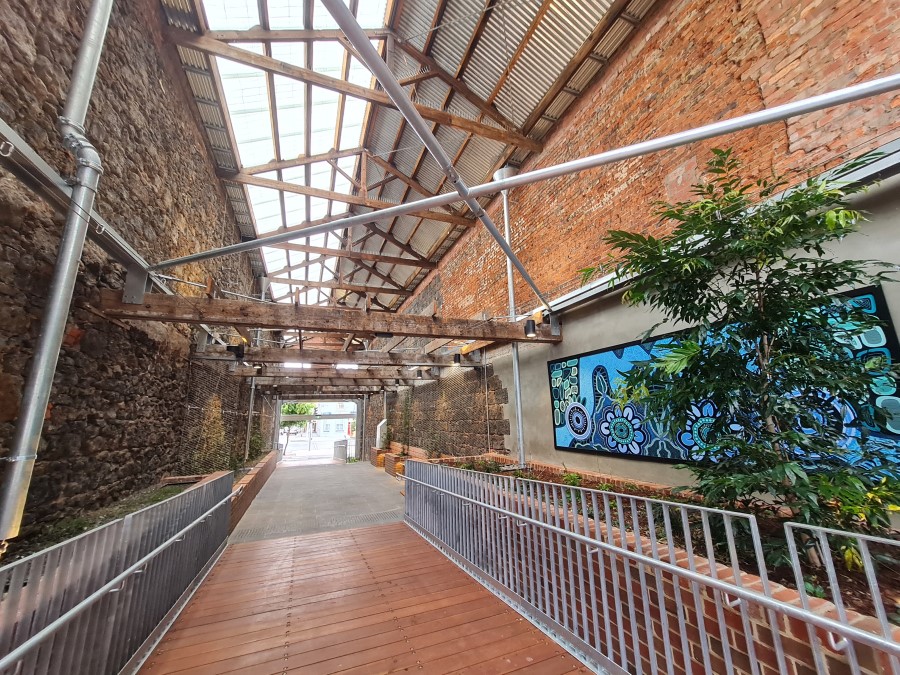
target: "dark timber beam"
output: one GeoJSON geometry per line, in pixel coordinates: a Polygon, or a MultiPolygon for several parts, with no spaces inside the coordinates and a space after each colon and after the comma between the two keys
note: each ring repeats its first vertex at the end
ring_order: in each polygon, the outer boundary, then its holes
{"type": "Polygon", "coordinates": [[[337,333],[375,333],[461,340],[489,340],[495,342],[561,342],[562,335],[552,336],[549,325],[538,325],[538,336],[531,338],[525,337],[522,324],[422,316],[396,313],[356,310],[242,300],[171,296],[159,294],[146,294],[141,304],[131,304],[123,302],[121,290],[98,289],[99,307],[108,317],[129,320],[147,320],[177,323],[243,326],[251,328],[298,329],[305,331],[337,333]]]}
{"type": "MultiPolygon", "coordinates": [[[[277,42],[332,41],[339,41],[346,37],[340,29],[311,29],[267,30],[260,28],[251,28],[244,30],[233,30],[209,31],[205,33],[207,37],[225,42],[260,42],[264,41],[277,42]]],[[[393,33],[388,29],[366,29],[364,33],[372,39],[385,39],[393,33]]]]}
{"type": "Polygon", "coordinates": [[[353,380],[436,379],[434,375],[430,375],[430,369],[426,368],[411,369],[405,366],[394,366],[350,369],[352,368],[322,367],[298,368],[275,366],[262,366],[262,367],[238,365],[229,371],[233,376],[244,377],[288,378],[297,379],[344,379],[353,380]],[[423,377],[418,379],[417,370],[422,372],[423,377]]]}
{"type": "MultiPolygon", "coordinates": [[[[439,355],[427,354],[416,351],[405,351],[389,353],[378,351],[348,351],[317,349],[275,348],[251,348],[247,347],[243,361],[250,363],[270,363],[274,364],[295,363],[308,363],[314,365],[356,364],[361,367],[370,366],[397,366],[446,367],[453,366],[453,355],[439,355]]],[[[236,361],[233,353],[227,352],[223,346],[215,346],[209,345],[206,350],[192,355],[193,359],[223,361],[232,363],[236,361]]],[[[482,365],[480,359],[470,355],[461,357],[461,365],[466,366],[482,365]]]]}

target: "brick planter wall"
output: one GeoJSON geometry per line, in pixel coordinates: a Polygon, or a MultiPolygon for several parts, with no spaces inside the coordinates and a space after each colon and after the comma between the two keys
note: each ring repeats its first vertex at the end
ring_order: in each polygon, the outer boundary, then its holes
{"type": "Polygon", "coordinates": [[[277,451],[271,451],[244,476],[238,482],[235,487],[243,486],[242,492],[232,499],[229,532],[232,532],[254,499],[275,469],[277,464],[277,451]]]}

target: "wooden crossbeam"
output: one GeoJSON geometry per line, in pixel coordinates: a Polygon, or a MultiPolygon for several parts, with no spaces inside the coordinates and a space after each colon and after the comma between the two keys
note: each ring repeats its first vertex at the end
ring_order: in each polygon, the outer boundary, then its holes
{"type": "Polygon", "coordinates": [[[298,329],[305,331],[339,333],[389,333],[396,335],[467,340],[491,340],[497,342],[561,342],[562,335],[553,336],[548,325],[538,325],[538,336],[527,339],[520,324],[500,323],[373,311],[366,313],[359,310],[276,303],[267,303],[236,299],[212,299],[148,293],[140,304],[131,304],[123,302],[121,290],[98,289],[99,309],[112,318],[132,320],[151,320],[175,323],[246,326],[251,328],[298,329]]]}
{"type": "MultiPolygon", "coordinates": [[[[424,367],[444,367],[453,365],[452,355],[438,355],[415,352],[348,351],[288,348],[284,349],[272,348],[251,348],[247,347],[243,361],[250,363],[268,363],[277,364],[302,362],[317,365],[356,364],[360,366],[405,366],[416,365],[424,367]]],[[[204,352],[196,352],[192,357],[196,359],[235,362],[235,357],[223,347],[209,345],[204,352]]],[[[482,364],[479,358],[463,357],[462,365],[473,366],[482,364]]]]}
{"type": "Polygon", "coordinates": [[[407,42],[400,39],[395,39],[394,44],[415,60],[426,67],[459,95],[478,109],[481,113],[503,125],[507,129],[514,130],[516,126],[492,105],[488,103],[469,88],[467,84],[444,69],[440,65],[435,59],[428,55],[423,53],[407,42]]]}
{"type": "MultiPolygon", "coordinates": [[[[226,179],[237,183],[261,187],[350,204],[375,209],[380,209],[394,207],[396,203],[366,198],[351,194],[346,194],[253,175],[246,173],[222,175],[226,179]]],[[[438,211],[424,209],[413,213],[418,216],[437,221],[469,228],[475,224],[474,220],[460,216],[438,211]]]]}
{"type": "Polygon", "coordinates": [[[420,182],[403,173],[391,163],[376,155],[367,153],[367,157],[375,164],[420,194],[426,197],[431,197],[435,194],[420,184],[420,182]]]}
{"type": "MultiPolygon", "coordinates": [[[[178,45],[217,56],[289,78],[387,107],[397,108],[385,92],[358,85],[263,55],[257,54],[209,37],[196,34],[169,26],[166,30],[166,36],[172,42],[178,45]]],[[[413,104],[424,119],[507,144],[525,148],[533,152],[540,152],[542,144],[516,132],[498,128],[418,104],[413,104]]]]}
{"type": "Polygon", "coordinates": [[[256,377],[256,383],[262,386],[269,385],[289,386],[330,387],[375,387],[379,388],[384,385],[390,386],[401,385],[410,385],[417,381],[415,371],[404,377],[382,378],[303,377],[299,378],[285,377],[272,377],[265,375],[256,377]]]}
{"type": "Polygon", "coordinates": [[[244,168],[243,172],[249,174],[255,174],[298,167],[319,162],[339,159],[358,155],[364,152],[364,148],[358,146],[358,148],[343,150],[332,150],[328,152],[315,155],[305,156],[301,156],[291,159],[279,160],[275,160],[262,164],[244,168]]]}
{"type": "MultiPolygon", "coordinates": [[[[267,30],[260,28],[251,28],[244,30],[232,30],[208,31],[205,35],[212,39],[233,43],[238,42],[260,42],[264,41],[275,42],[335,41],[346,39],[344,33],[338,29],[311,29],[267,30]]],[[[371,39],[385,39],[393,33],[390,29],[383,28],[381,29],[364,29],[365,34],[371,39]]]]}
{"type": "Polygon", "coordinates": [[[336,281],[322,282],[318,281],[294,279],[287,277],[268,277],[270,282],[303,287],[354,291],[361,293],[382,293],[406,296],[411,295],[411,291],[395,287],[362,285],[347,283],[336,281]]]}
{"type": "Polygon", "coordinates": [[[380,254],[342,249],[334,249],[323,247],[308,246],[301,244],[289,243],[285,244],[273,244],[271,248],[303,253],[318,254],[327,257],[331,256],[340,258],[398,265],[403,265],[427,269],[434,269],[437,264],[430,261],[417,258],[390,256],[380,254]]]}

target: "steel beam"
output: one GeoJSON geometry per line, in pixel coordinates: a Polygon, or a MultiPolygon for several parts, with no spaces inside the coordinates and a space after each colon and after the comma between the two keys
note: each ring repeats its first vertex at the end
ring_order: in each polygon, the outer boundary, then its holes
{"type": "Polygon", "coordinates": [[[379,83],[431,154],[474,216],[479,219],[546,308],[550,309],[549,303],[521,262],[504,239],[489,216],[473,196],[440,143],[423,117],[419,108],[409,97],[371,43],[347,6],[340,0],[321,0],[358,52],[364,63],[377,79],[379,83]]]}
{"type": "Polygon", "coordinates": [[[102,170],[99,154],[84,134],[83,128],[114,0],[94,0],[89,10],[62,114],[58,126],[63,143],[77,158],[76,183],[72,190],[70,206],[60,242],[55,269],[49,290],[40,333],[33,355],[22,398],[22,403],[10,454],[5,460],[11,464],[5,473],[0,504],[0,541],[4,542],[18,535],[41,436],[42,429],[66,324],[95,196],[102,170]]]}
{"type": "MultiPolygon", "coordinates": [[[[561,177],[713,138],[868,98],[900,89],[900,73],[740,116],[592,155],[469,188],[468,195],[473,198],[488,196],[510,189],[561,177]]],[[[389,220],[423,209],[429,209],[462,201],[460,194],[447,193],[386,209],[345,218],[304,230],[304,236],[339,230],[371,222],[389,220]]],[[[281,233],[264,239],[231,245],[165,261],[153,267],[159,269],[244,252],[275,243],[286,242],[296,238],[296,234],[281,233]]]]}

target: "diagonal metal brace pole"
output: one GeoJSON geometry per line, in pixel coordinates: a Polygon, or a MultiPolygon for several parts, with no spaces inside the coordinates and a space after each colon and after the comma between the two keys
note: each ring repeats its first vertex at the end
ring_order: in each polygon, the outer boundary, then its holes
{"type": "Polygon", "coordinates": [[[454,166],[452,161],[389,68],[379,55],[347,6],[340,0],[323,0],[324,5],[356,50],[365,65],[373,74],[441,168],[459,195],[474,214],[483,224],[549,312],[549,303],[493,222],[473,196],[454,166]]]}

